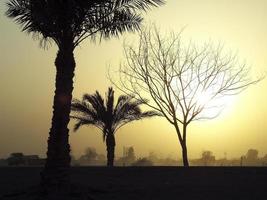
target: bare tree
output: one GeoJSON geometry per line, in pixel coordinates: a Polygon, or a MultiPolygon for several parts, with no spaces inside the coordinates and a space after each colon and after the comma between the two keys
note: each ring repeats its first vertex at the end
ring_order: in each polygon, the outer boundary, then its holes
{"type": "Polygon", "coordinates": [[[208,119],[216,117],[222,107],[217,100],[228,95],[236,95],[245,89],[250,85],[259,81],[261,79],[252,80],[249,75],[249,69],[246,64],[242,64],[238,61],[237,56],[230,54],[225,54],[222,45],[215,46],[210,43],[206,43],[202,46],[198,46],[190,42],[183,45],[181,38],[181,33],[176,34],[172,33],[167,37],[160,34],[156,27],[145,31],[141,31],[137,47],[130,45],[124,45],[124,51],[126,59],[125,63],[120,65],[119,74],[119,81],[111,80],[119,89],[128,94],[133,94],[141,100],[145,98],[150,97],[153,101],[146,102],[148,106],[161,113],[175,129],[182,149],[183,162],[184,166],[189,166],[187,154],[187,127],[193,120],[208,119]],[[214,109],[219,111],[216,115],[206,112],[214,109]]]}

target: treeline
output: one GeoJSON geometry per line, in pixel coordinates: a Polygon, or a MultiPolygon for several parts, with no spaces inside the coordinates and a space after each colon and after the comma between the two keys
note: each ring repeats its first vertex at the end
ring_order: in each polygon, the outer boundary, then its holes
{"type": "MultiPolygon", "coordinates": [[[[238,158],[228,159],[226,155],[222,158],[216,158],[212,151],[203,151],[200,158],[195,159],[191,159],[190,162],[191,166],[267,166],[267,153],[263,157],[259,157],[259,151],[255,149],[249,149],[246,154],[243,155],[238,158]]],[[[182,159],[175,159],[168,157],[164,158],[160,158],[155,152],[150,152],[146,157],[140,157],[136,156],[135,152],[134,147],[123,147],[123,154],[121,157],[115,158],[115,165],[118,166],[178,166],[182,166],[182,159]]],[[[95,148],[89,147],[85,150],[84,154],[77,159],[72,156],[72,166],[99,166],[106,165],[106,157],[102,154],[98,154],[95,148]]]]}
{"type": "Polygon", "coordinates": [[[240,158],[227,159],[226,154],[224,158],[221,158],[217,159],[211,151],[203,151],[201,157],[202,158],[191,160],[191,165],[200,166],[267,166],[267,155],[266,153],[263,157],[259,157],[259,151],[255,149],[249,149],[246,154],[239,157],[240,158]]]}
{"type": "MultiPolygon", "coordinates": [[[[246,154],[243,155],[238,158],[228,159],[226,155],[222,158],[216,158],[212,151],[203,151],[200,158],[190,160],[190,165],[193,166],[267,166],[267,153],[263,157],[259,157],[259,151],[255,149],[249,149],[246,154]]],[[[115,165],[118,166],[182,166],[182,159],[175,159],[168,157],[164,158],[160,157],[154,152],[149,152],[147,156],[141,157],[136,156],[135,152],[134,147],[124,147],[122,156],[115,159],[115,165]]],[[[11,153],[7,159],[0,159],[0,166],[43,166],[45,162],[45,158],[41,158],[37,155],[25,155],[22,153],[11,153]]],[[[97,153],[96,149],[92,147],[88,147],[80,157],[76,158],[72,155],[72,166],[106,166],[106,156],[102,154],[97,153]]]]}
{"type": "Polygon", "coordinates": [[[7,159],[0,159],[0,166],[43,166],[45,163],[45,159],[43,158],[41,158],[37,155],[26,155],[20,152],[16,152],[18,153],[11,153],[7,159]]]}

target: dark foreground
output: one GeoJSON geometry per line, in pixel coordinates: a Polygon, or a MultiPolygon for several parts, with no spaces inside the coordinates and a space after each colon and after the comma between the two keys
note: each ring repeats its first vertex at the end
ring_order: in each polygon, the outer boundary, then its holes
{"type": "MultiPolygon", "coordinates": [[[[72,167],[72,177],[73,183],[87,185],[92,197],[97,200],[161,200],[176,199],[211,200],[267,200],[267,168],[246,167],[242,168],[236,167],[193,167],[189,168],[173,167],[117,167],[113,168],[101,167],[72,167]]],[[[0,197],[4,194],[25,189],[35,184],[38,184],[41,168],[33,167],[13,167],[11,168],[0,168],[0,197]]]]}

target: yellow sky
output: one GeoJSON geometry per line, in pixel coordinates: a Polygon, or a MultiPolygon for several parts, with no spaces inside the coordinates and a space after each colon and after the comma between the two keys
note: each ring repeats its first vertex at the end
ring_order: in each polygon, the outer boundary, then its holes
{"type": "MultiPolygon", "coordinates": [[[[54,61],[57,49],[53,46],[47,50],[43,50],[38,47],[38,42],[20,31],[19,27],[3,15],[5,7],[2,0],[0,6],[0,128],[0,158],[12,152],[19,151],[28,154],[34,153],[44,155],[46,150],[46,142],[50,126],[55,74],[54,61]]],[[[164,31],[172,30],[178,32],[181,28],[186,26],[183,36],[196,42],[201,43],[208,40],[224,42],[226,48],[238,53],[241,60],[245,60],[252,68],[254,74],[266,72],[267,66],[267,11],[267,0],[169,0],[165,6],[155,9],[145,16],[146,22],[154,22],[164,31]]],[[[194,158],[199,156],[203,150],[211,150],[218,158],[223,157],[225,152],[230,157],[237,157],[246,152],[250,148],[257,148],[263,154],[267,154],[267,91],[267,78],[258,84],[253,86],[235,98],[234,104],[224,110],[221,116],[214,120],[194,123],[189,126],[188,141],[189,157],[194,158]]],[[[119,39],[114,39],[94,44],[89,41],[84,42],[75,52],[75,56],[77,64],[73,97],[80,98],[84,92],[91,93],[97,89],[103,94],[110,84],[106,77],[108,64],[116,69],[122,57],[122,45],[124,37],[130,42],[133,35],[125,35],[119,39]]],[[[165,156],[180,157],[180,150],[174,128],[163,118],[135,122],[121,129],[116,135],[117,143],[116,154],[121,155],[123,146],[134,146],[137,155],[145,155],[150,151],[155,151],[160,155],[165,156]]],[[[102,141],[101,133],[93,127],[83,127],[76,133],[70,131],[73,154],[80,155],[88,145],[96,147],[99,152],[105,153],[105,146],[102,141]]]]}

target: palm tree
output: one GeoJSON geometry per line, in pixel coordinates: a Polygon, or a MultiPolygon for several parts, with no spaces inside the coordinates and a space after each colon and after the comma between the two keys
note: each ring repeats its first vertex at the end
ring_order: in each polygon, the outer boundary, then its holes
{"type": "Polygon", "coordinates": [[[142,19],[140,11],[148,9],[153,6],[158,6],[164,2],[161,0],[8,0],[6,15],[10,18],[14,19],[22,27],[22,31],[29,33],[40,39],[40,44],[45,44],[47,40],[53,42],[57,45],[58,50],[55,62],[56,70],[56,86],[53,104],[53,110],[52,125],[49,134],[48,143],[47,158],[44,170],[42,174],[42,184],[49,187],[53,186],[58,189],[69,185],[70,151],[68,129],[69,118],[72,96],[74,71],[75,67],[74,50],[79,44],[87,38],[94,38],[98,35],[102,38],[108,38],[115,35],[116,36],[126,31],[133,31],[139,29],[142,19]]]}
{"type": "Polygon", "coordinates": [[[103,139],[106,143],[107,157],[107,166],[113,166],[114,159],[115,143],[115,134],[118,129],[130,122],[141,119],[155,116],[159,116],[159,113],[152,111],[141,112],[140,106],[146,102],[144,102],[136,99],[132,96],[121,95],[118,99],[116,105],[114,105],[114,92],[111,86],[107,91],[105,102],[97,90],[94,95],[84,94],[82,101],[75,99],[73,101],[71,107],[73,114],[71,117],[78,121],[77,122],[74,127],[74,131],[76,131],[83,125],[92,125],[98,128],[102,131],[103,135],[103,139]]]}

